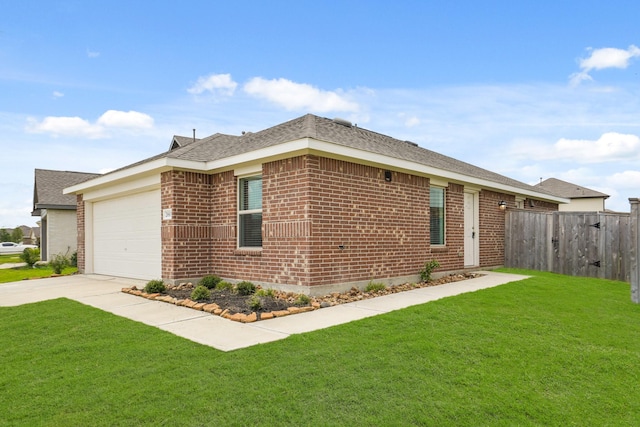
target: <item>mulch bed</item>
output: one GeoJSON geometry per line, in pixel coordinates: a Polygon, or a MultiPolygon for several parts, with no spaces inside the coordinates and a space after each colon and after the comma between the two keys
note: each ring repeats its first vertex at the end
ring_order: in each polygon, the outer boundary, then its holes
{"type": "Polygon", "coordinates": [[[343,293],[336,292],[323,296],[309,297],[309,304],[300,304],[299,294],[287,292],[276,291],[274,297],[260,296],[260,307],[254,310],[250,308],[251,296],[244,296],[228,289],[212,289],[210,299],[194,302],[190,297],[195,285],[190,283],[167,287],[164,293],[148,294],[134,287],[121,289],[123,292],[147,298],[207,312],[232,320],[246,323],[294,314],[357,301],[410,290],[414,289],[440,285],[478,277],[477,273],[462,273],[448,275],[427,282],[402,284],[389,286],[382,290],[367,292],[355,288],[343,293]]]}

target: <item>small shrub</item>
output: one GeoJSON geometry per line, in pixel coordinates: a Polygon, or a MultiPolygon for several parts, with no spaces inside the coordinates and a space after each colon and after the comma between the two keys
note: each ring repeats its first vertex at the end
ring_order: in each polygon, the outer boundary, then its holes
{"type": "Polygon", "coordinates": [[[262,307],[262,301],[260,297],[258,295],[254,294],[247,300],[247,306],[253,311],[257,311],[261,309],[262,307]]]}
{"type": "Polygon", "coordinates": [[[274,298],[276,297],[276,293],[274,289],[270,288],[266,289],[258,289],[255,294],[256,295],[262,297],[274,298]]]}
{"type": "Polygon", "coordinates": [[[65,256],[61,254],[55,254],[51,259],[48,264],[53,270],[55,274],[61,274],[64,269],[65,268],[71,265],[71,261],[65,256]]]}
{"type": "Polygon", "coordinates": [[[24,262],[30,267],[33,268],[36,262],[40,261],[40,250],[37,248],[26,248],[20,255],[20,259],[24,262]]]}
{"type": "Polygon", "coordinates": [[[311,302],[310,297],[304,294],[298,294],[294,302],[295,305],[300,306],[308,305],[311,302]]]}
{"type": "Polygon", "coordinates": [[[204,277],[199,281],[198,285],[204,286],[209,289],[213,289],[217,287],[217,285],[221,282],[221,278],[215,275],[208,275],[204,277]]]}
{"type": "Polygon", "coordinates": [[[216,289],[219,290],[232,290],[233,288],[233,284],[229,282],[224,281],[220,281],[216,286],[216,289]]]}
{"type": "Polygon", "coordinates": [[[239,295],[249,295],[254,294],[256,290],[256,286],[252,283],[248,281],[242,281],[236,285],[236,289],[239,295]]]}
{"type": "Polygon", "coordinates": [[[71,254],[70,262],[72,267],[77,267],[77,250],[76,252],[73,252],[72,256],[71,254]]]}
{"type": "Polygon", "coordinates": [[[422,282],[427,282],[431,280],[431,275],[432,271],[440,266],[439,262],[435,260],[431,260],[431,261],[425,263],[424,267],[420,272],[420,278],[422,282]]]}
{"type": "Polygon", "coordinates": [[[210,299],[211,295],[210,291],[207,287],[202,285],[198,285],[192,292],[191,295],[191,299],[194,301],[205,301],[209,299],[210,299]]]}
{"type": "Polygon", "coordinates": [[[365,289],[365,292],[374,292],[381,291],[385,289],[386,289],[386,285],[382,283],[378,282],[369,282],[365,289]]]}
{"type": "Polygon", "coordinates": [[[166,286],[164,284],[162,280],[151,280],[146,284],[144,288],[144,292],[149,294],[156,293],[161,293],[165,291],[166,290],[166,286]]]}

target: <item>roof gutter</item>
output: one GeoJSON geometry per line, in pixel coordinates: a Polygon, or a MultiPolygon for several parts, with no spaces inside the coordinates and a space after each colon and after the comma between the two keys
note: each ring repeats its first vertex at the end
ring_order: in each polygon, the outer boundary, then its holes
{"type": "Polygon", "coordinates": [[[240,165],[261,162],[261,163],[303,154],[316,154],[332,158],[348,160],[384,168],[389,168],[429,177],[437,177],[451,181],[471,184],[480,187],[508,193],[517,194],[555,203],[570,203],[569,199],[561,197],[474,177],[446,170],[435,168],[418,163],[371,152],[361,150],[330,142],[309,138],[303,138],[220,159],[204,162],[165,157],[103,175],[76,185],[64,189],[63,194],[80,194],[98,189],[129,180],[133,177],[141,177],[158,174],[173,169],[212,173],[231,169],[240,165]]]}

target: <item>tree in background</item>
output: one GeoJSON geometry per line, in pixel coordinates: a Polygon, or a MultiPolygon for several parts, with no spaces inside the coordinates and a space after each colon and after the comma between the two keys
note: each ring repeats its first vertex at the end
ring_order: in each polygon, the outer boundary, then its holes
{"type": "Polygon", "coordinates": [[[23,233],[21,228],[19,227],[17,227],[12,231],[11,236],[11,241],[17,243],[22,243],[23,239],[23,233]]]}
{"type": "Polygon", "coordinates": [[[11,234],[9,233],[7,229],[0,229],[0,242],[6,242],[11,241],[11,234]]]}

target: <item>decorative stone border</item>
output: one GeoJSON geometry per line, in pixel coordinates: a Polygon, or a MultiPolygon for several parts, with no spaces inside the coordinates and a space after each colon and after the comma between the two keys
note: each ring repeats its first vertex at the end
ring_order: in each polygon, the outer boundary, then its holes
{"type": "Polygon", "coordinates": [[[122,288],[122,292],[152,300],[159,301],[185,307],[219,316],[233,321],[237,321],[243,323],[251,323],[260,320],[265,320],[300,313],[317,310],[322,307],[320,303],[314,302],[309,306],[297,307],[295,306],[289,307],[285,310],[257,313],[259,312],[253,312],[249,314],[239,313],[232,313],[227,309],[222,309],[217,303],[204,303],[194,301],[188,298],[184,299],[180,299],[164,294],[156,293],[148,294],[134,286],[130,288],[122,288]]]}

